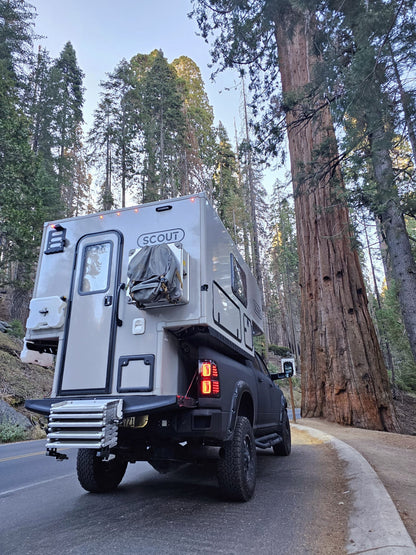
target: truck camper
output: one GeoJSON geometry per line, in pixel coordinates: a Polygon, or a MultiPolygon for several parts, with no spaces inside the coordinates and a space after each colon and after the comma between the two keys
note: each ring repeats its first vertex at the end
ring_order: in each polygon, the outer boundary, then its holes
{"type": "Polygon", "coordinates": [[[78,447],[77,468],[79,482],[88,492],[108,491],[118,486],[130,461],[146,460],[158,471],[165,472],[184,463],[214,458],[217,464],[219,484],[226,497],[245,501],[253,495],[256,476],[256,447],[273,449],[276,455],[288,455],[290,451],[290,430],[285,399],[254,347],[253,336],[263,332],[263,319],[261,295],[255,279],[204,193],[58,221],[45,224],[33,297],[31,301],[22,360],[30,362],[43,353],[55,356],[55,373],[51,398],[27,400],[26,407],[48,418],[46,453],[59,459],[67,458],[65,449],[78,447]]]}

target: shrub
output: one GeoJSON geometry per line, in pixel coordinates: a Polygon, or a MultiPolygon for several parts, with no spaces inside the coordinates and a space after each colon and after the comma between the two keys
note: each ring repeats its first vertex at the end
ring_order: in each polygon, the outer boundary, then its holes
{"type": "Polygon", "coordinates": [[[26,439],[27,434],[25,430],[21,427],[17,425],[9,424],[0,424],[0,443],[9,443],[19,441],[26,439]]]}
{"type": "Polygon", "coordinates": [[[268,345],[268,350],[272,352],[276,355],[282,357],[287,357],[291,355],[291,351],[290,348],[273,344],[268,345]]]}
{"type": "Polygon", "coordinates": [[[7,333],[13,336],[21,339],[24,337],[25,333],[22,323],[18,320],[12,320],[14,321],[10,322],[10,326],[7,330],[7,333]]]}

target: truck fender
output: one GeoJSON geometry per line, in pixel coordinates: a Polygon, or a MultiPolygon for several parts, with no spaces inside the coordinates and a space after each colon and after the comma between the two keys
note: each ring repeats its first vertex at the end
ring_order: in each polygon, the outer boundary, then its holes
{"type": "Polygon", "coordinates": [[[252,398],[251,391],[247,383],[240,379],[236,384],[231,400],[230,415],[227,427],[227,431],[225,441],[231,440],[233,435],[236,421],[239,410],[240,402],[244,393],[248,393],[251,400],[252,398]]]}

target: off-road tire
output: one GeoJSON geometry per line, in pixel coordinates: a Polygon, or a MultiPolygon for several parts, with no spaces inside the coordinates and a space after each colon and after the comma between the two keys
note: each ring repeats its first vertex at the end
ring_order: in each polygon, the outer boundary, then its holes
{"type": "Polygon", "coordinates": [[[291,433],[288,415],[286,409],[285,409],[282,426],[282,442],[278,443],[279,444],[273,446],[273,451],[276,456],[286,456],[290,455],[291,451],[291,433]]]}
{"type": "Polygon", "coordinates": [[[77,473],[78,479],[82,487],[86,490],[93,493],[102,493],[114,490],[120,483],[125,473],[127,466],[127,462],[119,459],[115,457],[109,460],[104,460],[97,456],[97,451],[90,449],[79,449],[77,457],[77,473]]]}
{"type": "Polygon", "coordinates": [[[252,428],[249,419],[240,415],[237,419],[232,440],[224,445],[221,458],[219,459],[217,470],[219,486],[223,494],[227,499],[237,501],[247,501],[253,496],[256,482],[256,447],[252,428]]]}

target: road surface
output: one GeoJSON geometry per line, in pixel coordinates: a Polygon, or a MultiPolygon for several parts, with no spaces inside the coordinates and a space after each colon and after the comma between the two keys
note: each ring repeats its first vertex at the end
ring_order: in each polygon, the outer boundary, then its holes
{"type": "Polygon", "coordinates": [[[258,451],[257,487],[254,498],[248,503],[231,503],[223,501],[214,475],[209,468],[188,466],[171,474],[160,475],[146,463],[129,464],[125,478],[117,490],[108,494],[91,494],[84,491],[77,481],[75,469],[76,452],[68,451],[70,460],[61,462],[45,456],[44,441],[36,441],[0,446],[0,551],[1,555],[60,554],[197,554],[330,554],[345,553],[345,542],[350,501],[343,477],[342,464],[331,446],[310,438],[307,434],[296,431],[293,435],[292,455],[288,457],[274,457],[272,450],[258,451]]]}

